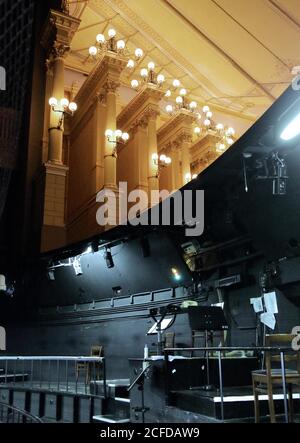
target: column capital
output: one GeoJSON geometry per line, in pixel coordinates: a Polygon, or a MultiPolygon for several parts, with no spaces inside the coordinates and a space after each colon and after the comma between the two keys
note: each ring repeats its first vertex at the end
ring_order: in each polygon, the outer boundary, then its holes
{"type": "Polygon", "coordinates": [[[51,9],[43,29],[41,39],[41,43],[44,48],[48,51],[49,57],[54,49],[54,55],[58,55],[59,57],[63,57],[70,48],[70,45],[75,33],[80,25],[81,20],[64,13],[51,9]]]}

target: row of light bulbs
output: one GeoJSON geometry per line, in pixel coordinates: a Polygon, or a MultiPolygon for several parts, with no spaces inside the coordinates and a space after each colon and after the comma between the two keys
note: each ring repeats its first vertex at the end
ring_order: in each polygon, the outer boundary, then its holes
{"type": "MultiPolygon", "coordinates": [[[[62,98],[60,101],[55,97],[51,97],[49,100],[49,104],[54,111],[55,109],[55,108],[59,106],[61,110],[65,110],[69,109],[70,112],[73,113],[77,111],[78,107],[76,103],[74,102],[68,102],[70,101],[66,98],[62,98]]],[[[57,111],[60,111],[58,108],[57,111]]]]}

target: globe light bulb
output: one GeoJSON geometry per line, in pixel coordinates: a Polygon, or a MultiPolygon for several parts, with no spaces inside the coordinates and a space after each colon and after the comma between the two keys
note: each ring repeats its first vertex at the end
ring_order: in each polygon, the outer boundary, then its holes
{"type": "Polygon", "coordinates": [[[114,38],[116,36],[116,32],[115,29],[112,28],[108,30],[108,35],[110,38],[114,38]]]}
{"type": "Polygon", "coordinates": [[[227,138],[227,143],[228,145],[232,145],[234,142],[235,141],[231,138],[227,138]]]}
{"type": "Polygon", "coordinates": [[[224,129],[224,125],[222,123],[218,123],[216,127],[217,130],[222,131],[224,129]]]}
{"type": "Polygon", "coordinates": [[[171,105],[167,105],[166,108],[166,112],[168,113],[172,113],[173,111],[173,106],[171,105]]]}
{"type": "Polygon", "coordinates": [[[53,107],[56,106],[57,106],[58,102],[58,101],[55,97],[51,97],[49,100],[49,105],[53,107]]]}
{"type": "Polygon", "coordinates": [[[161,84],[165,81],[165,76],[163,74],[159,74],[157,77],[157,81],[160,85],[161,84]]]}
{"type": "Polygon", "coordinates": [[[143,57],[143,53],[144,54],[142,49],[141,48],[137,48],[135,51],[135,55],[138,59],[139,58],[143,57]]]}
{"type": "Polygon", "coordinates": [[[129,140],[130,137],[128,133],[123,133],[122,136],[122,138],[125,142],[129,140]]]}
{"type": "Polygon", "coordinates": [[[153,71],[155,68],[155,63],[151,61],[151,62],[148,63],[148,69],[153,71]]]}
{"type": "Polygon", "coordinates": [[[105,136],[108,138],[111,138],[113,135],[113,130],[109,129],[108,128],[105,132],[105,136]]]}
{"type": "Polygon", "coordinates": [[[191,173],[186,173],[185,176],[186,181],[191,181],[192,175],[191,177],[191,173]]]}
{"type": "Polygon", "coordinates": [[[133,79],[131,82],[131,84],[132,88],[136,89],[139,85],[139,84],[138,80],[133,79]]]}
{"type": "Polygon", "coordinates": [[[208,127],[211,125],[211,121],[209,119],[205,119],[204,121],[204,125],[208,127]]]}
{"type": "Polygon", "coordinates": [[[124,50],[125,46],[125,41],[123,40],[118,40],[117,43],[117,49],[120,50],[124,50]]]}
{"type": "Polygon", "coordinates": [[[235,134],[235,130],[231,127],[229,127],[226,132],[228,136],[229,135],[234,135],[235,134]]]}
{"type": "Polygon", "coordinates": [[[152,154],[152,159],[153,161],[157,161],[159,157],[157,153],[153,153],[155,154],[152,154]]]}
{"type": "Polygon", "coordinates": [[[213,114],[211,113],[213,112],[209,111],[206,113],[206,116],[209,120],[211,118],[213,114]]]}
{"type": "Polygon", "coordinates": [[[180,93],[179,91],[180,96],[184,96],[188,93],[187,92],[185,88],[180,89],[180,93]]]}
{"type": "Polygon", "coordinates": [[[148,70],[146,68],[142,68],[144,69],[141,69],[140,74],[143,78],[146,78],[148,75],[148,70]]]}
{"type": "Polygon", "coordinates": [[[196,117],[199,121],[202,117],[201,115],[198,111],[198,113],[196,113],[196,117]]]}
{"type": "Polygon", "coordinates": [[[77,104],[75,102],[71,102],[69,105],[69,108],[71,112],[76,112],[78,108],[77,104]]]}
{"type": "Polygon", "coordinates": [[[174,87],[177,88],[180,86],[180,81],[178,79],[174,79],[173,84],[174,87]]]}
{"type": "Polygon", "coordinates": [[[170,157],[166,157],[165,163],[168,165],[172,163],[172,159],[170,157]]]}
{"type": "Polygon", "coordinates": [[[203,107],[203,112],[206,113],[210,111],[209,105],[208,107],[207,105],[203,107]]]}
{"type": "Polygon", "coordinates": [[[198,135],[199,134],[201,133],[201,128],[199,127],[195,127],[194,132],[194,133],[198,135]]]}
{"type": "Polygon", "coordinates": [[[130,59],[127,64],[127,68],[133,69],[135,67],[135,63],[134,60],[130,59]]]}
{"type": "Polygon", "coordinates": [[[123,134],[122,131],[117,129],[115,132],[115,137],[117,138],[121,138],[123,134]]]}
{"type": "Polygon", "coordinates": [[[91,46],[89,49],[89,54],[92,56],[96,56],[98,52],[98,50],[95,46],[91,46]]]}
{"type": "Polygon", "coordinates": [[[193,174],[192,177],[193,180],[197,178],[199,176],[197,174],[193,174]]]}
{"type": "Polygon", "coordinates": [[[181,96],[177,96],[179,97],[176,97],[176,103],[178,104],[182,104],[183,102],[183,98],[181,96]]]}
{"type": "Polygon", "coordinates": [[[165,97],[170,97],[172,94],[170,90],[167,90],[165,94],[165,97]]]}
{"type": "Polygon", "coordinates": [[[98,34],[96,37],[96,41],[100,44],[106,43],[105,42],[105,36],[102,34],[98,34]]]}
{"type": "Polygon", "coordinates": [[[64,99],[61,99],[60,103],[63,108],[67,108],[69,105],[69,100],[66,98],[62,98],[64,99]]]}
{"type": "Polygon", "coordinates": [[[197,103],[194,101],[192,101],[189,105],[190,109],[193,110],[197,108],[197,103]]]}
{"type": "Polygon", "coordinates": [[[160,161],[163,162],[165,162],[166,158],[167,158],[165,154],[162,154],[160,157],[160,161]]]}

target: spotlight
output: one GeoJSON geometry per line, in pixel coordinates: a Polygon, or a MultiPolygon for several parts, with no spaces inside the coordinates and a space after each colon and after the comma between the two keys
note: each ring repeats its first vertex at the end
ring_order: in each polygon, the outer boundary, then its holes
{"type": "Polygon", "coordinates": [[[79,276],[83,274],[81,265],[80,260],[81,259],[75,259],[73,263],[73,265],[74,271],[76,276],[79,276]]]}
{"type": "Polygon", "coordinates": [[[300,114],[298,114],[286,127],[281,134],[280,138],[285,141],[288,141],[294,138],[298,135],[300,134],[300,114]]]}
{"type": "Polygon", "coordinates": [[[177,281],[181,280],[182,277],[181,276],[178,270],[176,269],[178,268],[172,268],[172,271],[171,269],[173,276],[173,278],[177,281]]]}
{"type": "Polygon", "coordinates": [[[110,269],[114,267],[114,263],[112,255],[110,250],[106,249],[104,256],[104,257],[106,261],[107,267],[110,269]]]}

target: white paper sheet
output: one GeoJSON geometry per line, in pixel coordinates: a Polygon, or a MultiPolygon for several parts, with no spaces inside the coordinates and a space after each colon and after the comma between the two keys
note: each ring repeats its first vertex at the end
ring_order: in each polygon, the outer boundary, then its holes
{"type": "Polygon", "coordinates": [[[264,294],[264,301],[267,312],[273,314],[277,314],[278,312],[277,299],[276,294],[274,291],[269,293],[264,294]]]}
{"type": "Polygon", "coordinates": [[[274,330],[276,323],[276,319],[274,315],[274,314],[268,312],[260,314],[260,318],[261,322],[271,329],[274,330]]]}
{"type": "Polygon", "coordinates": [[[251,298],[250,300],[250,304],[254,305],[253,306],[254,311],[257,313],[264,311],[262,301],[262,297],[258,297],[256,298],[251,298]]]}

